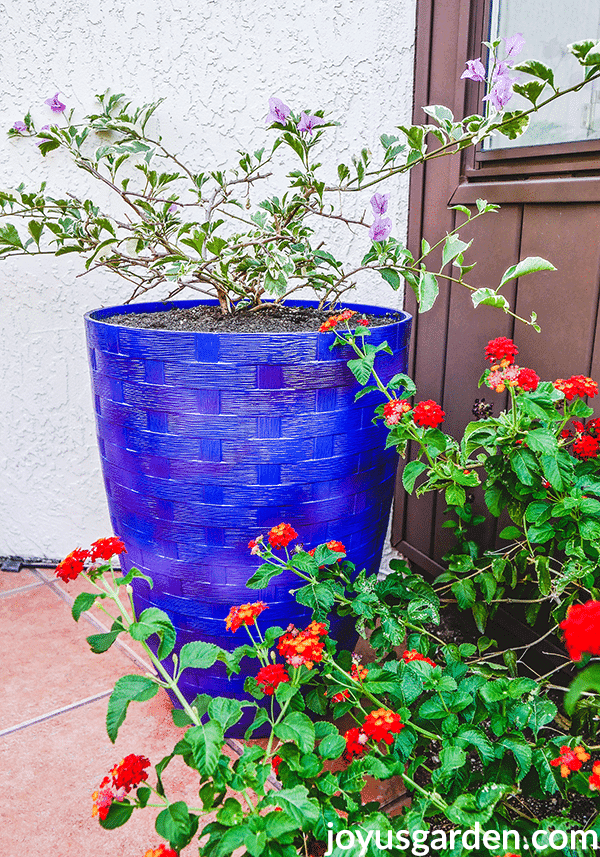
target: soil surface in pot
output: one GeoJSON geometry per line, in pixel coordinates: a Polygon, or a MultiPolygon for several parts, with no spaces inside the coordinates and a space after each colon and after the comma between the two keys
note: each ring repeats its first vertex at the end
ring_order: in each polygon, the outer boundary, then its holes
{"type": "MultiPolygon", "coordinates": [[[[297,306],[274,306],[263,304],[260,309],[252,311],[243,310],[231,315],[222,315],[219,307],[202,305],[184,308],[173,307],[164,311],[144,313],[119,314],[104,318],[103,322],[138,328],[151,329],[192,331],[213,333],[228,332],[240,333],[307,332],[315,332],[328,318],[339,313],[341,309],[333,311],[320,310],[315,307],[297,306]]],[[[383,315],[357,314],[356,319],[366,319],[372,327],[392,324],[400,320],[402,315],[399,311],[383,315]]]]}

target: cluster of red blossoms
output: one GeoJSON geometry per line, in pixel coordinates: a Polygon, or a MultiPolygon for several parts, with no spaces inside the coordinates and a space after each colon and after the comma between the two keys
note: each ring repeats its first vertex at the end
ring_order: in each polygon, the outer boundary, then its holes
{"type": "Polygon", "coordinates": [[[570,401],[577,396],[584,397],[586,396],[591,397],[598,395],[598,385],[591,378],[580,375],[575,375],[567,379],[558,379],[553,382],[554,387],[564,393],[566,399],[570,401]]]}
{"type": "Polygon", "coordinates": [[[77,548],[58,564],[54,574],[66,583],[77,578],[85,570],[86,564],[92,565],[103,560],[107,563],[113,556],[126,552],[125,544],[117,537],[109,537],[99,539],[91,545],[90,549],[77,548]]]}
{"type": "Polygon", "coordinates": [[[376,742],[384,741],[388,745],[393,742],[393,735],[399,733],[404,727],[398,714],[388,709],[380,708],[369,713],[366,718],[361,728],[355,727],[347,731],[344,736],[346,741],[345,758],[349,761],[355,756],[360,755],[365,749],[368,740],[372,739],[376,742]]]}
{"type": "Polygon", "coordinates": [[[435,667],[436,665],[434,661],[418,652],[419,651],[412,649],[414,650],[406,650],[402,653],[402,657],[405,663],[413,661],[422,661],[427,663],[435,667]]]}
{"type": "MultiPolygon", "coordinates": [[[[598,457],[600,450],[600,419],[597,418],[592,420],[588,420],[587,425],[577,420],[572,420],[575,431],[575,438],[572,447],[572,451],[576,457],[582,460],[598,457]]],[[[570,431],[566,429],[562,433],[563,439],[569,439],[572,435],[570,431]]]]}
{"type": "Polygon", "coordinates": [[[271,546],[276,549],[285,548],[294,539],[298,537],[298,534],[290,524],[282,523],[270,529],[268,536],[268,540],[271,546]]]}
{"type": "Polygon", "coordinates": [[[595,655],[600,655],[600,601],[590,600],[582,605],[576,604],[569,607],[565,618],[560,624],[560,628],[564,631],[565,641],[571,659],[580,662],[583,652],[595,655]]]}
{"type": "Polygon", "coordinates": [[[407,400],[402,400],[394,399],[385,403],[383,410],[383,414],[385,422],[389,426],[397,425],[405,414],[411,411],[411,407],[407,400]]]}
{"type": "Polygon", "coordinates": [[[285,658],[286,662],[293,667],[299,667],[303,665],[308,669],[312,669],[313,665],[321,661],[325,644],[321,638],[327,635],[327,630],[325,624],[312,621],[305,630],[300,630],[292,625],[288,626],[285,633],[279,639],[277,647],[280,655],[285,658]]]}
{"type": "MultiPolygon", "coordinates": [[[[559,757],[549,762],[553,766],[560,766],[561,777],[568,778],[571,772],[579,771],[584,763],[591,759],[590,754],[586,752],[582,746],[577,746],[573,748],[566,746],[561,746],[559,757]]],[[[592,769],[592,773],[587,777],[590,791],[600,791],[600,761],[594,761],[592,769]]]]}
{"type": "MultiPolygon", "coordinates": [[[[343,310],[340,314],[330,316],[319,328],[319,332],[326,332],[336,327],[341,322],[349,320],[352,316],[356,315],[356,310],[343,310]]],[[[359,319],[355,324],[368,327],[369,323],[367,319],[359,319]]]]}
{"type": "Polygon", "coordinates": [[[146,851],[144,857],[178,857],[177,852],[168,846],[162,843],[155,849],[150,849],[146,851]]]}
{"type": "Polygon", "coordinates": [[[228,615],[225,620],[226,624],[226,629],[230,630],[234,633],[243,625],[251,625],[255,623],[255,618],[261,614],[264,610],[268,609],[268,605],[261,601],[250,603],[231,607],[228,615]]]}
{"type": "Polygon", "coordinates": [[[259,684],[265,695],[272,696],[277,688],[282,683],[287,683],[291,680],[288,672],[282,664],[272,664],[263,667],[259,670],[256,678],[257,684],[259,684]]]}
{"type": "Polygon", "coordinates": [[[504,392],[507,386],[515,387],[525,392],[534,392],[539,384],[540,378],[534,370],[514,364],[514,358],[519,351],[512,340],[506,337],[500,337],[488,342],[485,351],[485,359],[498,362],[485,372],[484,380],[487,386],[499,393],[504,392]]]}
{"type": "Polygon", "coordinates": [[[92,798],[93,802],[92,817],[98,816],[103,820],[107,817],[112,801],[123,801],[126,795],[136,786],[149,777],[145,769],[150,766],[150,761],[144,756],[129,754],[111,769],[108,776],[104,778],[98,790],[93,793],[92,798]]]}
{"type": "Polygon", "coordinates": [[[431,400],[426,400],[419,403],[413,409],[406,400],[393,399],[387,402],[383,408],[383,415],[385,423],[389,427],[399,424],[404,416],[412,410],[412,417],[414,422],[417,426],[430,427],[435,428],[444,421],[445,413],[435,401],[431,400]]]}

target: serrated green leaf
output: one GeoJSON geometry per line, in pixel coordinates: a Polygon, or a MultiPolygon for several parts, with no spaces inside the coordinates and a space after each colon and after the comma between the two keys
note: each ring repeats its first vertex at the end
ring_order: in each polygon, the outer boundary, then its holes
{"type": "Polygon", "coordinates": [[[420,474],[427,470],[427,466],[424,462],[418,461],[410,461],[405,466],[402,473],[402,483],[405,490],[409,493],[413,491],[416,480],[420,474]]]}
{"type": "Polygon", "coordinates": [[[184,645],[181,649],[179,656],[179,671],[187,668],[206,669],[211,667],[216,661],[222,651],[217,645],[200,641],[194,641],[184,645]]]}
{"type": "Polygon", "coordinates": [[[159,688],[155,681],[149,677],[138,675],[127,675],[118,679],[108,703],[106,718],[107,734],[113,744],[116,739],[120,725],[124,722],[129,704],[133,701],[145,701],[150,699],[158,693],[159,688]]]}

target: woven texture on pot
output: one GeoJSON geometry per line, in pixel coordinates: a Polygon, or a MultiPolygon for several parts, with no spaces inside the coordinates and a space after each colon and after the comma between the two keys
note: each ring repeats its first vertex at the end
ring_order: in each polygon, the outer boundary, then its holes
{"type": "MultiPolygon", "coordinates": [[[[330,350],[334,333],[206,333],[141,329],[105,323],[102,319],[114,314],[165,310],[162,302],[100,309],[85,316],[101,461],[113,530],[125,541],[124,570],[134,566],[153,577],[154,589],[137,579],[133,588],[137,611],[153,605],[169,613],[178,633],[178,647],[198,638],[231,649],[245,641],[225,631],[224,619],[232,605],[263,599],[270,607],[262,621],[286,627],[290,622],[303,626],[310,612],[298,605],[288,591],[300,582],[292,573],[275,578],[265,590],[247,590],[245,583],[259,565],[248,549],[247,542],[285,520],[295,528],[306,549],[332,539],[342,541],[357,569],[378,570],[394,485],[397,457],[394,450],[384,450],[386,428],[372,424],[374,407],[382,401],[374,392],[354,402],[359,386],[345,363],[355,355],[347,347],[330,350]]],[[[377,368],[385,380],[406,369],[411,318],[399,312],[394,323],[371,328],[370,343],[388,342],[394,354],[377,356],[377,368]]],[[[188,699],[199,693],[241,695],[244,675],[227,680],[222,663],[207,671],[186,670],[181,685],[188,699]]],[[[378,307],[349,306],[361,312],[385,313],[378,307]]],[[[333,630],[341,640],[350,633],[343,623],[333,630]]],[[[257,670],[256,662],[244,662],[251,673],[257,670]]],[[[209,302],[173,302],[179,307],[209,302]]]]}

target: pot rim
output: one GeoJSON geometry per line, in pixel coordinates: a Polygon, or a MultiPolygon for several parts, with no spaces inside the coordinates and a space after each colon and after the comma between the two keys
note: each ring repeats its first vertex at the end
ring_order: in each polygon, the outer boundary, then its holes
{"type": "MultiPolygon", "coordinates": [[[[211,299],[194,299],[168,302],[161,301],[105,306],[88,311],[84,316],[85,321],[97,324],[105,324],[111,328],[121,328],[129,330],[138,330],[154,334],[209,334],[221,336],[229,335],[236,336],[274,336],[291,337],[324,336],[331,337],[335,336],[335,331],[288,331],[276,330],[260,332],[254,331],[219,331],[177,330],[141,327],[134,327],[113,322],[107,323],[104,318],[114,315],[125,315],[165,311],[171,308],[186,308],[200,305],[209,306],[218,306],[218,301],[211,299]]],[[[374,329],[381,331],[410,321],[413,317],[404,310],[386,306],[368,304],[346,303],[343,308],[374,315],[385,315],[389,313],[397,313],[400,317],[396,320],[384,325],[379,325],[374,329]]],[[[309,300],[293,300],[283,306],[317,306],[319,301],[309,300]]]]}

